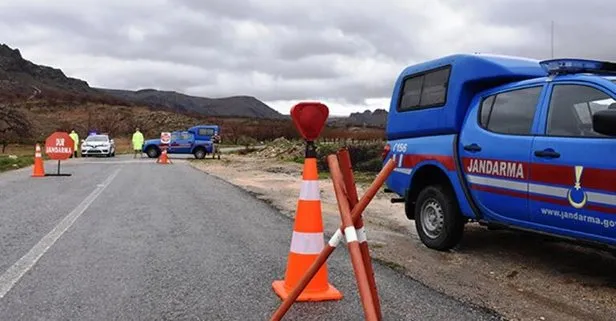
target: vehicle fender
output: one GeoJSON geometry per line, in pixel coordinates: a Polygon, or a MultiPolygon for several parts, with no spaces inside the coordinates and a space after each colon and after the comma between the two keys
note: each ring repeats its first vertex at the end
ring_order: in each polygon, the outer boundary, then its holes
{"type": "Polygon", "coordinates": [[[157,143],[150,142],[146,141],[146,143],[145,141],[142,148],[144,151],[148,148],[153,146],[160,149],[159,144],[157,143]]]}
{"type": "Polygon", "coordinates": [[[465,216],[472,219],[477,219],[470,205],[467,200],[462,188],[462,186],[455,169],[452,170],[439,161],[435,160],[425,160],[418,163],[413,169],[410,176],[410,183],[409,190],[410,190],[416,178],[416,175],[429,167],[433,169],[435,167],[442,172],[447,179],[449,184],[451,185],[462,213],[465,216]]]}
{"type": "Polygon", "coordinates": [[[203,142],[199,143],[195,143],[195,144],[191,150],[191,153],[194,153],[197,148],[204,148],[206,151],[206,153],[211,153],[212,149],[210,144],[203,142]]]}

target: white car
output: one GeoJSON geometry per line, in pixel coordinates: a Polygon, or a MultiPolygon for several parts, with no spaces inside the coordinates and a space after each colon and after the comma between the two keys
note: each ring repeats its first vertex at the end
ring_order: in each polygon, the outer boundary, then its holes
{"type": "Polygon", "coordinates": [[[81,149],[81,156],[87,157],[93,155],[102,155],[108,157],[114,157],[116,152],[115,143],[108,135],[104,134],[97,134],[89,136],[84,140],[82,140],[81,149]]]}

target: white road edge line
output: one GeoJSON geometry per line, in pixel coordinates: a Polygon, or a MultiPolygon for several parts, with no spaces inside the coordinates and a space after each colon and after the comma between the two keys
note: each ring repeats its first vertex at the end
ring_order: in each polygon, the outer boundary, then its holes
{"type": "Polygon", "coordinates": [[[29,252],[20,259],[0,276],[0,299],[4,297],[12,288],[37,262],[49,249],[73,224],[87,209],[112,181],[118,174],[122,168],[119,168],[114,172],[102,183],[97,185],[96,189],[90,194],[57,225],[32,248],[29,252]]]}

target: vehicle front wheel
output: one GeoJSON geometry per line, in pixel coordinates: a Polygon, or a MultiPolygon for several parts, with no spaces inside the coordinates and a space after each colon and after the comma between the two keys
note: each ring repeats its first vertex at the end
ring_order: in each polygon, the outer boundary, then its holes
{"type": "Polygon", "coordinates": [[[422,242],[429,248],[441,251],[446,251],[456,246],[460,241],[462,237],[465,223],[465,219],[462,215],[452,190],[448,186],[436,185],[425,187],[419,194],[416,202],[415,211],[415,225],[419,236],[422,242]]]}
{"type": "Polygon", "coordinates": [[[156,147],[148,147],[145,152],[148,157],[151,158],[156,158],[158,157],[160,152],[159,151],[156,147]]]}
{"type": "Polygon", "coordinates": [[[194,151],[194,155],[196,159],[204,159],[206,155],[206,152],[204,148],[198,148],[194,151]]]}

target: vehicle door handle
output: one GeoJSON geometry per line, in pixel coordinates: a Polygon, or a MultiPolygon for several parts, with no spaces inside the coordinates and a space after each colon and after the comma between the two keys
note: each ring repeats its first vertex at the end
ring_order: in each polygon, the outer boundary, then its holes
{"type": "Polygon", "coordinates": [[[560,157],[560,153],[557,152],[552,149],[545,149],[543,150],[539,150],[534,152],[534,155],[538,157],[547,158],[558,158],[560,157]]]}
{"type": "Polygon", "coordinates": [[[472,152],[477,152],[481,151],[481,147],[475,143],[472,144],[464,146],[464,150],[472,152]]]}

